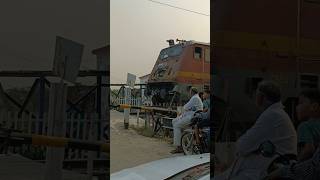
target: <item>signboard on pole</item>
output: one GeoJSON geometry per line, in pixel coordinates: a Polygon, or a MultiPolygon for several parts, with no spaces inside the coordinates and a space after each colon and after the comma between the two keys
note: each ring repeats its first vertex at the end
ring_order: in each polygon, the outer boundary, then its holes
{"type": "Polygon", "coordinates": [[[133,89],[135,84],[136,78],[136,76],[130,73],[128,73],[127,76],[127,81],[126,85],[133,89]]]}
{"type": "Polygon", "coordinates": [[[53,73],[58,76],[65,80],[70,82],[75,83],[77,78],[80,67],[84,46],[83,45],[73,41],[57,36],[56,39],[55,55],[54,60],[53,69],[53,73]]]}

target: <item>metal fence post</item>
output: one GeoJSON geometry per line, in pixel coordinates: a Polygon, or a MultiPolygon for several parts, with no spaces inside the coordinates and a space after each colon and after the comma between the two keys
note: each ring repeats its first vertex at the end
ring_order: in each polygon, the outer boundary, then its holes
{"type": "MultiPolygon", "coordinates": [[[[67,90],[67,85],[61,82],[62,83],[55,83],[51,85],[50,94],[49,107],[48,135],[53,136],[64,137],[65,133],[66,106],[67,90]]],[[[62,180],[62,173],[64,154],[64,148],[50,147],[47,150],[46,159],[45,180],[62,180]]]]}
{"type": "MultiPolygon", "coordinates": [[[[124,125],[125,129],[128,129],[129,127],[130,110],[130,108],[125,108],[124,111],[124,125]]],[[[131,89],[129,87],[125,87],[125,104],[130,104],[131,98],[131,89]]]]}

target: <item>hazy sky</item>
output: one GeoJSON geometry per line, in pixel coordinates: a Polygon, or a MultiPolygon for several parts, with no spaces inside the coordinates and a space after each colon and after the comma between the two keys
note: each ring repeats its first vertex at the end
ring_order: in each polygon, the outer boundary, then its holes
{"type": "MultiPolygon", "coordinates": [[[[110,32],[107,23],[109,21],[107,7],[107,0],[30,0],[26,1],[8,0],[0,0],[0,59],[0,71],[5,70],[51,70],[54,56],[55,38],[58,35],[81,43],[85,45],[82,67],[82,69],[96,69],[96,57],[90,53],[92,50],[104,46],[108,40],[106,35],[110,32]]],[[[1,78],[1,82],[5,87],[30,86],[30,78],[26,79],[17,78],[5,79],[1,78]]]]}
{"type": "MultiPolygon", "coordinates": [[[[55,41],[55,36],[58,35],[77,41],[85,45],[85,49],[82,66],[82,69],[91,69],[95,68],[95,57],[91,54],[91,50],[105,45],[109,32],[107,12],[107,0],[31,0],[27,1],[5,0],[0,1],[0,59],[0,70],[51,70],[53,60],[55,41]]],[[[161,49],[168,46],[166,40],[172,38],[209,42],[210,30],[209,17],[196,14],[176,9],[153,3],[147,0],[110,0],[111,4],[110,34],[111,46],[111,82],[125,82],[127,72],[141,76],[150,73],[158,55],[161,49]]],[[[204,13],[209,15],[210,4],[210,0],[157,0],[161,2],[204,13]]],[[[6,79],[0,78],[0,82],[6,87],[18,87],[31,85],[31,81],[26,79],[16,78],[6,79]]]]}
{"type": "MultiPolygon", "coordinates": [[[[205,42],[210,42],[210,17],[196,14],[153,3],[147,0],[111,0],[111,18],[110,22],[111,28],[110,36],[111,46],[111,82],[115,83],[126,82],[126,78],[127,72],[135,74],[139,77],[151,72],[154,64],[159,54],[160,50],[168,46],[167,39],[176,39],[193,40],[205,42]]],[[[206,14],[210,14],[210,0],[157,0],[157,1],[188,9],[206,14]]]]}

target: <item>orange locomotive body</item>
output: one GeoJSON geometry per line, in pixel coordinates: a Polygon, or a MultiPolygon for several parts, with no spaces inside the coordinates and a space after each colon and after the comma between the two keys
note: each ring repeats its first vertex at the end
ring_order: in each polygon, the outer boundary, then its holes
{"type": "Polygon", "coordinates": [[[198,42],[192,41],[178,41],[178,44],[174,44],[174,40],[169,40],[170,47],[161,50],[160,54],[154,66],[149,78],[147,86],[148,94],[152,96],[153,104],[162,103],[185,101],[187,100],[187,86],[193,86],[199,88],[200,91],[209,86],[210,80],[210,48],[209,44],[205,43],[198,42]],[[173,99],[171,98],[176,97],[173,99]]]}
{"type": "Polygon", "coordinates": [[[281,1],[269,0],[260,0],[262,1],[248,0],[239,1],[233,0],[215,0],[213,5],[212,26],[211,32],[213,40],[213,57],[212,61],[213,83],[214,94],[219,97],[225,100],[232,109],[230,128],[234,136],[237,136],[243,132],[254,122],[258,112],[254,103],[254,95],[258,83],[263,80],[272,80],[278,82],[282,88],[283,96],[283,101],[290,116],[295,122],[295,108],[297,101],[297,96],[300,91],[305,88],[320,88],[320,24],[317,22],[320,17],[320,1],[314,0],[305,0],[295,1],[285,0],[281,1]]]}

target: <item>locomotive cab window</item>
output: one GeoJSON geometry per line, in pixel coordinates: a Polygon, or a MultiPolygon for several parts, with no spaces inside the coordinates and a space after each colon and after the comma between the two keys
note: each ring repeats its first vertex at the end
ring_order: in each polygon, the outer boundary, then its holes
{"type": "Polygon", "coordinates": [[[178,45],[168,48],[164,49],[160,52],[160,58],[161,60],[165,60],[170,57],[173,57],[181,55],[183,48],[182,50],[182,46],[178,45]]]}
{"type": "Polygon", "coordinates": [[[195,47],[194,52],[194,59],[199,60],[201,60],[202,56],[202,48],[200,47],[195,47]]]}

